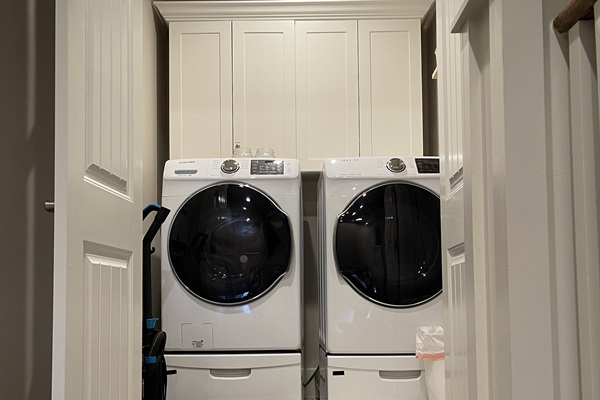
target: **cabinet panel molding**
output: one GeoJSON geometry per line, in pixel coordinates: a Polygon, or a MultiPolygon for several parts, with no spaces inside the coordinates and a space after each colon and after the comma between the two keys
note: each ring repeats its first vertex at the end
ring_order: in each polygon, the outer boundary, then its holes
{"type": "Polygon", "coordinates": [[[421,29],[419,20],[369,20],[358,22],[359,50],[360,118],[360,156],[408,155],[419,156],[423,154],[422,74],[421,67],[421,29]]]}
{"type": "Polygon", "coordinates": [[[232,97],[231,88],[232,84],[231,43],[231,22],[191,22],[172,24],[169,31],[170,103],[170,159],[182,158],[230,156],[232,149],[232,97]]]}
{"type": "Polygon", "coordinates": [[[254,151],[261,147],[274,148],[276,156],[294,158],[296,154],[295,99],[295,62],[294,39],[294,21],[233,21],[233,90],[234,112],[234,142],[238,142],[244,147],[249,147],[254,151]]]}
{"type": "Polygon", "coordinates": [[[357,21],[301,21],[296,23],[296,45],[297,129],[297,154],[303,170],[321,170],[323,162],[328,157],[359,156],[358,87],[357,21]]]}

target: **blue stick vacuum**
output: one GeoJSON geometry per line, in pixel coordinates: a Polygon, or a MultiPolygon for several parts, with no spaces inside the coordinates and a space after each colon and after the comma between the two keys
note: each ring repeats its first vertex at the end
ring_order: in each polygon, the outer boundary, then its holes
{"type": "Polygon", "coordinates": [[[152,246],[152,241],[169,214],[170,210],[155,204],[150,204],[143,209],[143,220],[152,212],[156,212],[154,220],[143,238],[143,331],[143,366],[142,373],[143,385],[142,400],[166,400],[167,376],[172,371],[167,371],[164,356],[164,350],[166,342],[166,333],[156,327],[157,318],[152,314],[152,303],[151,254],[156,250],[152,246]]]}

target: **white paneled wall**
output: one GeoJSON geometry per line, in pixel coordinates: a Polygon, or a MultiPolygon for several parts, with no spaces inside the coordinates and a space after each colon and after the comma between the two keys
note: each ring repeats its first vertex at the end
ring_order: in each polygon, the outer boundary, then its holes
{"type": "Polygon", "coordinates": [[[441,169],[442,176],[441,203],[443,221],[442,244],[444,251],[443,255],[445,316],[444,320],[446,361],[446,392],[449,399],[469,399],[469,342],[474,343],[473,333],[469,331],[469,320],[474,317],[469,311],[469,303],[473,304],[472,292],[472,260],[467,258],[465,252],[465,198],[466,194],[463,178],[463,139],[465,123],[464,119],[465,89],[463,78],[466,68],[465,33],[451,34],[452,23],[460,6],[461,0],[452,0],[437,3],[437,39],[439,114],[439,130],[441,169]]]}
{"type": "Polygon", "coordinates": [[[468,399],[468,357],[467,312],[466,267],[464,246],[455,247],[449,256],[449,270],[446,287],[448,300],[448,309],[451,310],[450,317],[445,320],[449,323],[446,330],[450,333],[451,342],[446,342],[446,348],[449,353],[448,360],[448,364],[449,373],[448,380],[449,390],[454,398],[468,399]]]}
{"type": "MultiPolygon", "coordinates": [[[[550,113],[549,125],[547,125],[548,151],[551,155],[551,161],[548,167],[549,178],[548,182],[552,200],[550,208],[554,217],[549,226],[553,250],[552,265],[556,291],[555,309],[556,313],[556,322],[555,345],[557,349],[556,356],[559,362],[556,373],[555,386],[561,399],[580,399],[578,332],[572,327],[577,325],[576,286],[573,231],[573,179],[571,163],[570,132],[570,98],[564,94],[569,93],[569,56],[568,35],[556,35],[551,25],[544,30],[548,46],[547,62],[552,66],[551,73],[547,74],[550,89],[548,109],[550,113]]],[[[544,19],[549,21],[556,17],[564,6],[564,1],[548,2],[544,10],[544,19]]]]}
{"type": "Polygon", "coordinates": [[[600,19],[596,16],[596,33],[592,22],[579,22],[566,37],[553,30],[552,21],[566,4],[558,0],[495,0],[491,2],[468,0],[438,2],[438,48],[440,72],[440,120],[443,190],[444,249],[450,249],[446,259],[447,307],[446,320],[447,348],[447,393],[449,399],[489,399],[493,398],[596,399],[600,396],[600,349],[596,339],[600,324],[600,239],[598,224],[600,183],[597,61],[595,36],[600,38],[600,19]],[[464,257],[460,253],[461,238],[464,242],[464,257]],[[463,210],[464,218],[455,215],[463,210]]]}
{"type": "Polygon", "coordinates": [[[578,307],[579,346],[582,399],[589,400],[600,398],[600,343],[597,336],[600,331],[600,316],[598,312],[600,305],[600,260],[599,211],[598,198],[600,187],[599,175],[600,161],[600,148],[598,108],[598,87],[594,23],[590,21],[579,21],[569,32],[571,120],[571,147],[572,151],[574,228],[578,307]]]}

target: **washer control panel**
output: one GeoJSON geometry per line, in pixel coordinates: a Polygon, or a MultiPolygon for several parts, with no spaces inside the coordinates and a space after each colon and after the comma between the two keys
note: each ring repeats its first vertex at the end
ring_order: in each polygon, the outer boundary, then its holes
{"type": "Polygon", "coordinates": [[[163,180],[192,180],[215,179],[231,179],[242,180],[246,179],[261,180],[296,179],[300,174],[300,167],[298,159],[280,158],[276,159],[262,158],[233,158],[206,158],[192,159],[170,160],[166,162],[163,176],[163,180]]]}
{"type": "Polygon", "coordinates": [[[251,160],[250,173],[252,175],[284,175],[284,160],[264,160],[251,160]]]}

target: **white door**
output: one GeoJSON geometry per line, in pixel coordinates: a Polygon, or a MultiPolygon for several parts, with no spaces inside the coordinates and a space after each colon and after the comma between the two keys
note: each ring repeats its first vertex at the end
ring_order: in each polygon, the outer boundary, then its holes
{"type": "Polygon", "coordinates": [[[142,223],[140,127],[136,117],[140,101],[141,5],[139,0],[56,0],[56,152],[53,362],[52,399],[141,399],[141,253],[142,223]]]}

